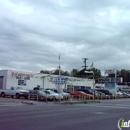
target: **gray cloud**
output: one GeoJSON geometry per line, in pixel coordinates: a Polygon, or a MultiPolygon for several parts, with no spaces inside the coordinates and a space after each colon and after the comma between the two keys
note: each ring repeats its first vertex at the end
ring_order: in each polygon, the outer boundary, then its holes
{"type": "Polygon", "coordinates": [[[129,25],[130,21],[129,14],[130,16],[130,8],[129,10],[130,3],[129,1],[117,0],[113,1],[111,0],[107,1],[101,0],[96,1],[94,0],[70,0],[59,0],[55,1],[51,0],[41,0],[37,1],[33,0],[24,0],[20,1],[14,0],[6,0],[0,2],[1,6],[0,11],[0,62],[0,69],[13,69],[29,71],[34,71],[36,72],[42,69],[49,70],[56,69],[58,65],[58,58],[59,52],[61,55],[61,65],[63,70],[71,70],[74,68],[82,68],[83,64],[82,58],[86,57],[90,59],[87,62],[89,66],[93,61],[96,68],[103,70],[104,68],[108,69],[117,67],[117,69],[122,69],[124,68],[129,69],[130,64],[129,59],[130,55],[129,52],[130,48],[129,39],[130,29],[129,25]]]}

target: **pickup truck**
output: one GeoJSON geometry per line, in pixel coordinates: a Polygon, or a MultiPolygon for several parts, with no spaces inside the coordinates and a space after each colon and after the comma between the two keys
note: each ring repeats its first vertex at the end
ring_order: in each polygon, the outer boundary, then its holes
{"type": "Polygon", "coordinates": [[[0,95],[1,97],[10,96],[13,98],[15,96],[17,97],[15,98],[25,97],[27,99],[28,98],[29,90],[25,90],[21,87],[12,87],[9,89],[0,89],[0,95]]]}

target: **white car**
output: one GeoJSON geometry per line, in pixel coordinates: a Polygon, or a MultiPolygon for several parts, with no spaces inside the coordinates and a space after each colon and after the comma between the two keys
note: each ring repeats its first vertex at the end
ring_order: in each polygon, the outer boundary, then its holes
{"type": "Polygon", "coordinates": [[[121,96],[124,94],[120,91],[116,91],[115,94],[121,96]]]}
{"type": "Polygon", "coordinates": [[[54,88],[48,88],[45,90],[50,90],[58,94],[61,94],[63,97],[63,99],[69,99],[70,98],[70,94],[63,91],[62,90],[58,92],[58,90],[54,88]]]}
{"type": "Polygon", "coordinates": [[[24,97],[27,98],[29,93],[29,90],[26,90],[21,87],[13,87],[13,86],[9,89],[0,89],[0,93],[1,97],[9,96],[13,97],[16,96],[16,98],[24,97]]]}
{"type": "Polygon", "coordinates": [[[63,98],[68,100],[70,98],[70,94],[62,91],[58,92],[63,96],[63,98]]]}
{"type": "Polygon", "coordinates": [[[60,94],[54,92],[50,90],[46,90],[44,91],[49,97],[49,95],[54,97],[53,98],[53,99],[58,100],[63,100],[63,96],[60,94]]]}

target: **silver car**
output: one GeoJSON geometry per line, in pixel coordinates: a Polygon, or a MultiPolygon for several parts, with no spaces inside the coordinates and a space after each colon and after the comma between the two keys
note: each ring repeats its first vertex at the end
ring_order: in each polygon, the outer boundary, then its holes
{"type": "Polygon", "coordinates": [[[44,90],[44,91],[48,96],[52,96],[54,98],[52,99],[59,100],[63,100],[63,96],[60,94],[54,92],[50,90],[44,90]]]}
{"type": "Polygon", "coordinates": [[[65,100],[68,100],[70,98],[70,94],[62,91],[58,92],[62,95],[65,100]]]}
{"type": "Polygon", "coordinates": [[[68,100],[70,98],[70,94],[63,91],[62,90],[58,92],[58,90],[54,88],[48,88],[45,90],[50,90],[58,94],[61,94],[63,97],[63,99],[68,100]]]}
{"type": "Polygon", "coordinates": [[[53,99],[53,96],[51,95],[46,94],[43,90],[31,90],[29,94],[31,95],[29,96],[33,95],[37,95],[42,98],[45,99],[53,99]]]}

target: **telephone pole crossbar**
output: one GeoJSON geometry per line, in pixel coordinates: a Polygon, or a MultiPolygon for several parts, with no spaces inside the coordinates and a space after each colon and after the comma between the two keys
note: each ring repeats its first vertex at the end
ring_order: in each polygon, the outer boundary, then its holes
{"type": "Polygon", "coordinates": [[[86,60],[88,60],[88,58],[83,58],[84,61],[83,61],[85,65],[81,67],[84,67],[85,71],[88,66],[86,66],[86,60]]]}

